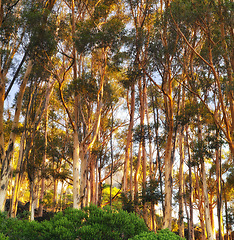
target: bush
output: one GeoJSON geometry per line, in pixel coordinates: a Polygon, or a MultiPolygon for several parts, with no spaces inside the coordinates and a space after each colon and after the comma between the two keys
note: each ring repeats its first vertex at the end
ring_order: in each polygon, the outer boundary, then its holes
{"type": "Polygon", "coordinates": [[[0,239],[19,240],[48,240],[46,239],[55,240],[73,240],[77,239],[84,240],[103,240],[101,239],[110,240],[112,239],[117,240],[126,240],[148,230],[143,220],[133,213],[128,213],[122,210],[118,211],[114,211],[109,208],[103,209],[94,206],[90,206],[81,210],[71,209],[67,209],[63,212],[57,213],[52,219],[41,222],[22,220],[11,218],[6,218],[6,214],[0,214],[0,234],[0,239]]]}
{"type": "Polygon", "coordinates": [[[130,239],[128,240],[182,240],[182,238],[177,235],[169,230],[170,229],[165,229],[158,231],[157,234],[153,232],[144,232],[138,235],[137,235],[130,239]]]}

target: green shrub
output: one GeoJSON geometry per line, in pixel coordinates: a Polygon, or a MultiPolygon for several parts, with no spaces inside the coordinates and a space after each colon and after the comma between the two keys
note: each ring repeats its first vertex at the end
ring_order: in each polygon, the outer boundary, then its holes
{"type": "Polygon", "coordinates": [[[164,229],[157,232],[158,233],[150,232],[144,232],[138,235],[137,235],[130,239],[128,240],[182,240],[182,238],[177,235],[169,230],[170,229],[164,229]]]}
{"type": "Polygon", "coordinates": [[[59,240],[73,240],[77,239],[84,240],[122,240],[126,240],[139,234],[148,231],[148,230],[143,220],[133,213],[128,213],[122,210],[118,211],[111,210],[110,208],[102,209],[95,206],[91,206],[83,209],[84,210],[67,209],[63,212],[58,213],[48,221],[38,222],[34,221],[22,220],[11,218],[7,218],[5,214],[0,214],[0,234],[0,239],[19,240],[59,240]]]}

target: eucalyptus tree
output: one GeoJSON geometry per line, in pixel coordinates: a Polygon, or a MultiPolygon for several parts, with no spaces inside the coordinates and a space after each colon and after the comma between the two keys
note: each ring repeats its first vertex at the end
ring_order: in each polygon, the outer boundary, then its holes
{"type": "Polygon", "coordinates": [[[63,62],[68,63],[68,67],[64,71],[63,77],[56,75],[59,85],[61,99],[64,107],[68,115],[74,134],[73,172],[73,195],[74,199],[73,206],[76,208],[85,206],[87,197],[87,181],[89,161],[91,150],[99,135],[102,114],[105,106],[104,99],[105,89],[110,78],[108,75],[111,71],[110,62],[113,57],[118,55],[119,50],[124,28],[120,8],[120,3],[112,1],[96,2],[86,2],[73,1],[69,2],[65,2],[67,9],[71,14],[71,26],[68,20],[68,15],[64,16],[61,21],[66,27],[72,31],[72,37],[68,39],[72,45],[72,50],[67,40],[67,35],[62,36],[63,46],[62,53],[64,57],[63,62]],[[73,102],[73,106],[68,106],[68,101],[73,102]],[[65,89],[70,92],[70,96],[66,95],[65,89]],[[69,71],[73,66],[73,72],[69,71]]]}
{"type": "Polygon", "coordinates": [[[172,215],[172,187],[173,165],[175,142],[177,130],[176,129],[177,127],[175,123],[174,116],[178,107],[175,99],[176,95],[176,80],[181,72],[181,64],[179,59],[182,57],[182,48],[181,41],[178,34],[173,27],[169,19],[168,12],[170,5],[170,1],[162,1],[157,7],[157,11],[155,11],[154,29],[150,35],[150,48],[149,54],[150,62],[148,66],[145,70],[150,81],[159,91],[163,99],[163,106],[165,135],[164,156],[165,172],[164,170],[165,178],[165,188],[164,211],[164,219],[163,228],[171,228],[172,215]]]}
{"type": "MultiPolygon", "coordinates": [[[[187,52],[190,53],[190,63],[185,69],[187,81],[186,89],[192,93],[199,103],[204,105],[217,127],[217,132],[221,131],[224,135],[225,140],[229,145],[230,153],[233,157],[233,102],[233,88],[232,90],[233,76],[233,24],[231,20],[233,1],[208,1],[204,4],[199,1],[192,2],[176,1],[171,4],[171,9],[170,14],[175,27],[178,32],[187,46],[187,52]]],[[[217,177],[218,188],[219,210],[221,205],[220,192],[221,180],[219,166],[221,166],[221,159],[218,155],[219,151],[217,147],[216,151],[217,177]]],[[[214,238],[211,228],[209,228],[208,239],[214,238]]],[[[222,229],[219,218],[219,222],[220,228],[219,236],[222,240],[222,229]]],[[[204,215],[208,216],[208,212],[204,215]]]]}

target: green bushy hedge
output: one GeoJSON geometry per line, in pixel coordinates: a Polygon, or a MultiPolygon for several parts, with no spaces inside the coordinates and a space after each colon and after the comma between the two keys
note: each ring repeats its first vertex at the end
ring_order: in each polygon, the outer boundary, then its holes
{"type": "Polygon", "coordinates": [[[182,240],[179,236],[172,232],[168,229],[164,229],[159,231],[158,230],[157,234],[153,232],[144,232],[129,239],[130,240],[182,240]]]}
{"type": "Polygon", "coordinates": [[[117,212],[108,208],[104,210],[95,206],[90,206],[82,210],[78,210],[69,208],[62,212],[57,213],[51,220],[41,222],[24,220],[20,220],[12,218],[7,218],[6,214],[0,213],[0,240],[60,240],[122,240],[133,239],[131,240],[145,239],[149,240],[154,239],[160,240],[167,239],[176,240],[180,238],[168,230],[163,230],[157,234],[149,232],[142,218],[141,219],[133,213],[128,213],[121,210],[117,212]]]}

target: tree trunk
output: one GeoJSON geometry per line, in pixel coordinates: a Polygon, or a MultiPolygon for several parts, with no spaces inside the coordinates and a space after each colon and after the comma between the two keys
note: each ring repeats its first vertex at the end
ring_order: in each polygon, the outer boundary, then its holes
{"type": "Polygon", "coordinates": [[[199,178],[198,174],[198,170],[197,168],[196,175],[196,179],[197,189],[198,195],[197,193],[198,199],[198,207],[200,216],[199,217],[200,222],[202,231],[202,240],[205,240],[206,238],[205,226],[204,217],[204,211],[202,199],[203,197],[203,192],[200,191],[199,178]]]}
{"type": "Polygon", "coordinates": [[[206,178],[206,172],[204,162],[204,160],[202,160],[201,163],[202,181],[203,181],[202,185],[203,185],[204,205],[204,211],[206,227],[207,236],[208,240],[214,240],[215,238],[213,234],[211,222],[210,213],[209,201],[208,194],[206,178]]]}
{"type": "Polygon", "coordinates": [[[80,189],[79,182],[80,171],[79,156],[79,146],[78,133],[79,132],[75,131],[73,133],[74,146],[73,147],[73,208],[78,209],[79,207],[79,200],[80,202],[79,193],[80,189]]]}
{"type": "Polygon", "coordinates": [[[219,234],[219,240],[223,240],[224,238],[223,217],[222,219],[222,192],[221,183],[222,185],[221,178],[221,146],[220,148],[216,148],[215,152],[216,154],[216,173],[217,191],[217,210],[218,222],[219,230],[218,228],[219,234]]]}
{"type": "Polygon", "coordinates": [[[183,238],[184,236],[184,130],[183,125],[180,130],[179,143],[180,164],[179,171],[179,236],[183,238]]]}
{"type": "Polygon", "coordinates": [[[30,213],[30,221],[34,221],[35,215],[34,200],[35,196],[34,195],[34,180],[32,181],[30,181],[30,205],[29,209],[30,213]]]}
{"type": "Polygon", "coordinates": [[[131,88],[131,98],[130,121],[128,131],[127,140],[125,156],[124,171],[123,188],[123,192],[127,192],[128,187],[127,180],[128,182],[129,164],[129,157],[131,145],[132,139],[132,133],[134,120],[135,104],[135,87],[134,83],[132,83],[131,88]]]}
{"type": "Polygon", "coordinates": [[[171,231],[172,215],[172,183],[173,167],[172,158],[171,160],[172,150],[173,130],[174,126],[173,121],[173,100],[171,95],[172,93],[172,80],[170,79],[170,75],[168,76],[167,91],[167,95],[164,95],[165,104],[165,108],[167,117],[168,131],[166,147],[165,152],[165,200],[165,204],[164,209],[165,207],[165,213],[163,221],[163,228],[169,228],[171,231]]]}
{"type": "Polygon", "coordinates": [[[96,158],[95,160],[96,156],[93,154],[91,155],[90,166],[90,202],[93,204],[95,204],[95,197],[96,193],[95,189],[96,191],[95,186],[95,167],[96,163],[95,165],[96,160],[95,162],[96,158]]]}
{"type": "Polygon", "coordinates": [[[193,193],[194,187],[193,189],[192,172],[192,168],[191,157],[189,144],[188,137],[188,125],[186,125],[186,138],[187,146],[188,158],[189,176],[189,205],[190,213],[189,226],[188,239],[190,240],[194,240],[194,234],[193,217],[193,193]]]}
{"type": "Polygon", "coordinates": [[[57,202],[57,195],[58,181],[57,179],[54,179],[54,185],[53,200],[53,212],[56,212],[58,200],[57,202]]]}
{"type": "Polygon", "coordinates": [[[44,141],[44,152],[42,164],[41,175],[41,190],[39,203],[38,216],[41,217],[42,217],[43,213],[43,200],[45,188],[45,166],[46,160],[47,144],[47,140],[48,118],[48,109],[47,107],[45,114],[45,126],[44,141]]]}

